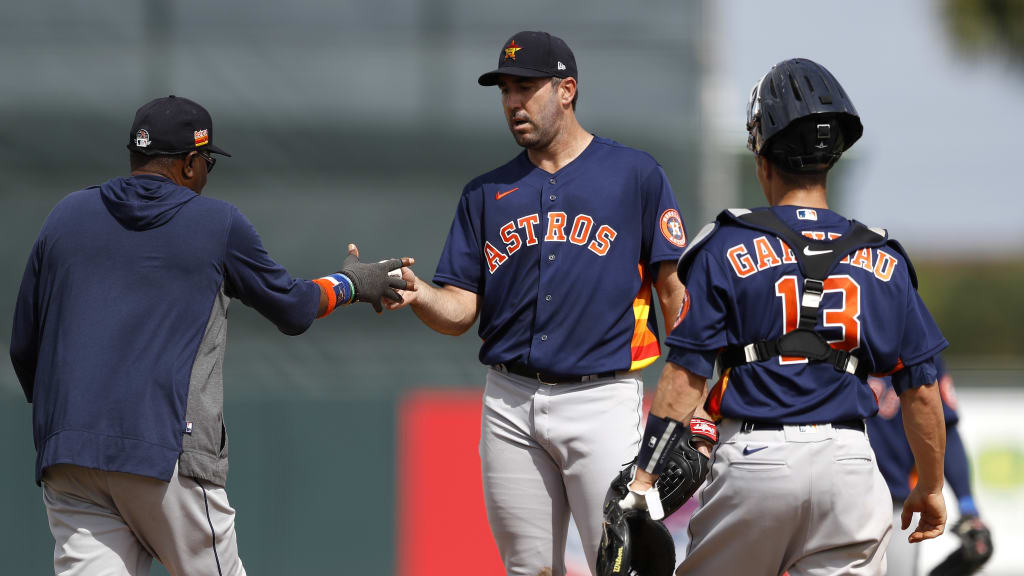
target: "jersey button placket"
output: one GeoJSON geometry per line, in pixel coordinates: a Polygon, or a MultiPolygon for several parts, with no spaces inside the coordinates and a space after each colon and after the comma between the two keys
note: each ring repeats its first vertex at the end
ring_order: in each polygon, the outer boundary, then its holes
{"type": "MultiPolygon", "coordinates": [[[[552,251],[548,254],[547,259],[549,262],[553,262],[558,258],[552,247],[552,251]]],[[[547,230],[547,224],[550,220],[550,208],[549,211],[545,216],[546,220],[545,225],[545,230],[547,230]]],[[[557,195],[552,194],[548,196],[551,201],[557,200],[557,195]]],[[[549,184],[552,185],[556,184],[556,179],[554,178],[549,179],[549,184]]],[[[546,238],[545,239],[545,249],[548,246],[546,238]]]]}
{"type": "MultiPolygon", "coordinates": [[[[546,234],[550,220],[550,212],[559,210],[555,202],[559,197],[553,192],[553,188],[557,183],[556,178],[551,177],[543,188],[542,197],[546,191],[549,202],[546,210],[542,209],[544,219],[541,238],[542,263],[547,265],[541,267],[540,276],[537,288],[537,310],[534,328],[535,341],[538,345],[549,343],[550,334],[545,331],[549,328],[549,319],[554,310],[550,307],[543,304],[553,301],[550,286],[553,278],[557,278],[554,266],[557,262],[559,247],[563,243],[549,240],[546,234]]],[[[549,358],[553,350],[547,345],[538,350],[537,359],[549,358]],[[548,352],[542,351],[546,348],[548,352]]]]}

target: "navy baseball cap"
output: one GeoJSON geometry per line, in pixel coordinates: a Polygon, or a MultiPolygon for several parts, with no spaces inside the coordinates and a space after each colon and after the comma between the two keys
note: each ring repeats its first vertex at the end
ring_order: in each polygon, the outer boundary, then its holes
{"type": "Polygon", "coordinates": [[[478,83],[483,86],[492,86],[497,84],[499,75],[504,74],[526,77],[539,77],[578,78],[576,62],[572,52],[563,39],[544,32],[538,31],[523,31],[512,36],[503,46],[499,54],[498,68],[479,77],[478,83]]]}
{"type": "Polygon", "coordinates": [[[147,155],[168,155],[181,154],[200,149],[230,157],[229,153],[213,144],[213,132],[211,116],[207,110],[197,103],[186,98],[169,95],[169,96],[152,100],[138,109],[133,120],[127,149],[147,155]]]}

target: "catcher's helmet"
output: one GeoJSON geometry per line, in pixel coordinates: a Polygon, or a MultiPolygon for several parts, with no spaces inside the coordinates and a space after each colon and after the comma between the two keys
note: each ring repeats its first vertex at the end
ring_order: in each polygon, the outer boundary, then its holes
{"type": "Polygon", "coordinates": [[[831,167],[839,158],[863,134],[863,127],[853,104],[837,80],[826,68],[808,59],[789,59],[775,65],[754,85],[747,107],[748,148],[757,154],[771,159],[784,170],[803,173],[824,171],[831,167]]]}

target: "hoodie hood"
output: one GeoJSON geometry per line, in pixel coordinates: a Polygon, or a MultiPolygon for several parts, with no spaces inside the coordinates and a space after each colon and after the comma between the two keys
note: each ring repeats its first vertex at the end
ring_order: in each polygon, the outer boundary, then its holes
{"type": "Polygon", "coordinates": [[[133,230],[146,230],[158,227],[171,220],[184,204],[198,196],[195,192],[188,188],[176,184],[166,177],[150,175],[113,178],[99,186],[104,205],[115,219],[126,228],[133,230]]]}

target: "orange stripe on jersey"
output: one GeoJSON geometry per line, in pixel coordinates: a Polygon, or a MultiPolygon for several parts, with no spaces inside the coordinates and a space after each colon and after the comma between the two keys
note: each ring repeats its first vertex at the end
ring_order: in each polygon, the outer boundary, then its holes
{"type": "Polygon", "coordinates": [[[883,378],[891,375],[905,368],[905,366],[902,361],[902,359],[898,359],[897,365],[891,370],[887,372],[879,373],[872,373],[871,375],[876,377],[883,378]]]}
{"type": "Polygon", "coordinates": [[[639,370],[653,363],[660,355],[660,346],[657,338],[647,325],[652,299],[652,280],[645,277],[643,263],[639,263],[638,270],[642,281],[640,289],[633,303],[633,311],[635,320],[634,331],[630,347],[631,357],[631,363],[630,370],[639,370]]]}
{"type": "Polygon", "coordinates": [[[727,368],[722,374],[719,381],[714,386],[709,394],[705,404],[705,410],[713,420],[721,420],[722,399],[728,385],[731,372],[731,368],[727,368]]]}

